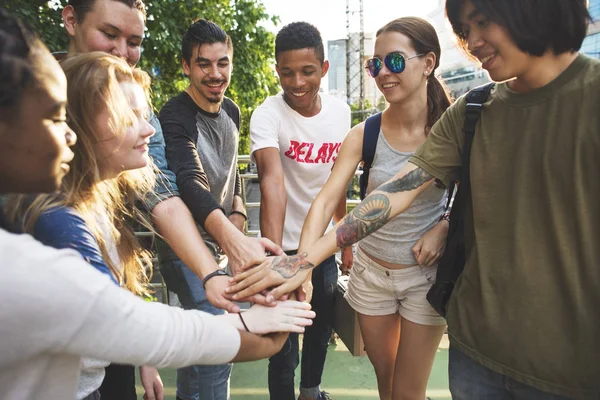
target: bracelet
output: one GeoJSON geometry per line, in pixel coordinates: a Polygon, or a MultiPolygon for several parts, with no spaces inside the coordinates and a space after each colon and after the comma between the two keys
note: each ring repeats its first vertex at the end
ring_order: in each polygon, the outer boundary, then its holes
{"type": "Polygon", "coordinates": [[[203,288],[206,289],[206,285],[207,281],[216,276],[226,276],[228,275],[227,272],[221,269],[218,269],[214,271],[205,276],[202,281],[203,288]]]}
{"type": "Polygon", "coordinates": [[[247,216],[244,212],[236,210],[232,210],[234,211],[231,211],[230,216],[234,214],[238,214],[244,217],[244,218],[247,222],[248,217],[247,216]]]}
{"type": "Polygon", "coordinates": [[[250,332],[242,316],[242,312],[239,312],[238,314],[241,321],[244,327],[247,332],[250,332]]]}

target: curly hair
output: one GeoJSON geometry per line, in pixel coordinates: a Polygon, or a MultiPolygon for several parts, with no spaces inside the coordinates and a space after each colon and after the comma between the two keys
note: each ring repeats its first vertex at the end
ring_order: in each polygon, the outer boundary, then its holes
{"type": "Polygon", "coordinates": [[[283,27],[277,34],[275,44],[275,58],[277,59],[279,54],[286,51],[309,48],[314,49],[317,57],[322,64],[325,60],[323,43],[321,35],[318,29],[314,26],[306,22],[293,22],[283,27]]]}

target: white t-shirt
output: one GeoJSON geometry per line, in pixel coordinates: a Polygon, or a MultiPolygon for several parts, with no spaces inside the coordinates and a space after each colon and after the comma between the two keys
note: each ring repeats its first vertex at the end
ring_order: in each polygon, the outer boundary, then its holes
{"type": "Polygon", "coordinates": [[[304,117],[288,106],[281,92],[277,95],[267,98],[253,113],[250,123],[251,153],[252,158],[255,151],[265,148],[273,147],[279,149],[284,174],[287,202],[282,244],[283,250],[294,250],[298,248],[302,227],[312,202],[326,182],[343,140],[350,128],[351,118],[349,106],[335,97],[321,93],[321,111],[313,117],[304,117]]]}
{"type": "Polygon", "coordinates": [[[15,235],[0,229],[0,397],[4,400],[71,399],[75,397],[79,373],[79,364],[82,356],[136,365],[154,365],[158,367],[180,367],[196,364],[223,364],[229,362],[238,352],[240,345],[239,332],[230,325],[209,314],[198,311],[187,311],[141,300],[126,290],[119,288],[105,275],[89,266],[75,251],[54,249],[41,244],[28,235],[15,235]]]}

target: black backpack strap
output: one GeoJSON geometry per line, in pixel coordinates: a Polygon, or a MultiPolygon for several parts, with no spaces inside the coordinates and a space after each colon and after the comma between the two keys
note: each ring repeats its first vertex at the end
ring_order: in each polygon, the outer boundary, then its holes
{"type": "Polygon", "coordinates": [[[477,123],[480,117],[483,106],[495,84],[494,81],[480,86],[473,89],[466,95],[466,109],[463,130],[465,136],[463,148],[461,171],[461,188],[463,183],[469,188],[464,191],[470,191],[470,154],[477,123]]]}
{"type": "Polygon", "coordinates": [[[380,131],[382,114],[381,112],[367,118],[364,130],[362,152],[362,159],[363,163],[362,170],[363,171],[359,179],[360,195],[361,200],[365,198],[368,184],[369,173],[374,157],[380,131]]]}

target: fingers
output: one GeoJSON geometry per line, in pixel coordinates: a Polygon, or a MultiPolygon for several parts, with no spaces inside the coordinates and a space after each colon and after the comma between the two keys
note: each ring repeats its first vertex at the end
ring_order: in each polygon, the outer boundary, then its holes
{"type": "Polygon", "coordinates": [[[236,304],[224,298],[222,298],[222,303],[220,306],[216,306],[222,309],[226,310],[230,313],[236,313],[240,312],[240,307],[236,304]]]}
{"type": "Polygon", "coordinates": [[[229,279],[230,285],[226,290],[227,293],[235,293],[251,285],[264,279],[269,272],[265,270],[252,270],[243,273],[237,276],[235,276],[229,279]]]}
{"type": "Polygon", "coordinates": [[[288,280],[277,287],[273,289],[268,293],[267,297],[267,301],[272,301],[280,299],[282,296],[298,288],[296,287],[291,287],[288,280]]]}
{"type": "Polygon", "coordinates": [[[414,256],[417,260],[418,262],[419,256],[420,256],[423,243],[422,239],[419,239],[412,248],[412,251],[414,256]]]}
{"type": "MultiPolygon", "coordinates": [[[[255,295],[268,288],[272,285],[270,283],[258,280],[258,282],[248,285],[244,285],[244,288],[241,287],[239,288],[234,287],[246,283],[244,282],[227,289],[232,289],[232,292],[237,291],[238,292],[232,296],[236,300],[249,297],[255,295]]],[[[270,303],[274,301],[271,295],[267,295],[266,302],[270,303]]]]}
{"type": "Polygon", "coordinates": [[[294,300],[286,300],[284,301],[278,301],[277,304],[278,307],[287,308],[299,309],[304,310],[309,310],[313,307],[308,303],[305,303],[300,301],[294,300]]]}
{"type": "Polygon", "coordinates": [[[265,306],[270,307],[274,307],[278,304],[275,302],[268,302],[266,296],[266,291],[265,294],[256,294],[245,298],[241,298],[237,301],[244,302],[248,302],[265,306]]]}
{"type": "Polygon", "coordinates": [[[265,251],[270,253],[273,255],[280,256],[284,254],[283,250],[277,245],[273,242],[267,238],[260,238],[259,240],[260,242],[263,246],[265,251]]]}

